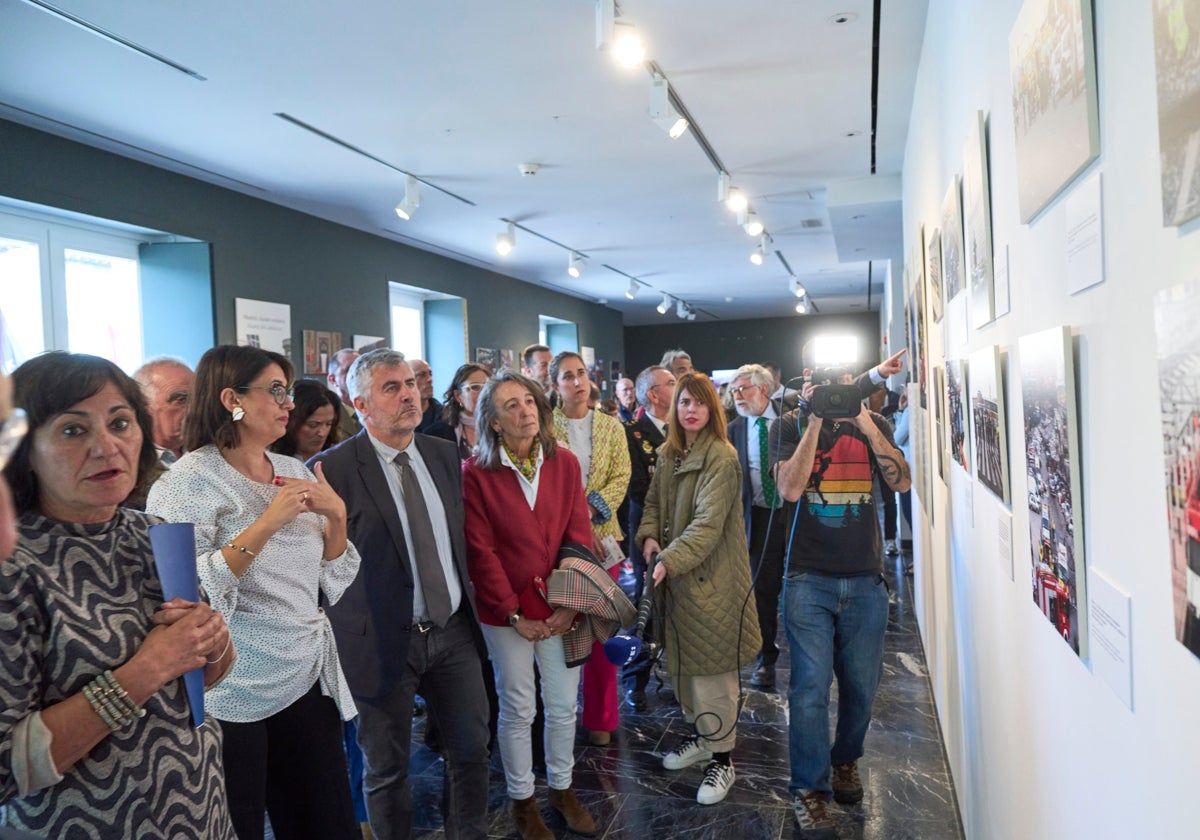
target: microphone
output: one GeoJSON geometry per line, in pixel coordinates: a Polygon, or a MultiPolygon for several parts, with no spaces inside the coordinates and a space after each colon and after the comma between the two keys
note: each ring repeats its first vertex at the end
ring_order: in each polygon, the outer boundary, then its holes
{"type": "MultiPolygon", "coordinates": [[[[653,606],[652,576],[658,561],[658,554],[656,553],[649,558],[644,589],[638,609],[636,625],[632,634],[619,634],[604,642],[604,653],[611,663],[617,666],[629,665],[637,659],[643,648],[643,639],[653,606]]],[[[653,649],[655,645],[652,641],[649,648],[653,649]]]]}

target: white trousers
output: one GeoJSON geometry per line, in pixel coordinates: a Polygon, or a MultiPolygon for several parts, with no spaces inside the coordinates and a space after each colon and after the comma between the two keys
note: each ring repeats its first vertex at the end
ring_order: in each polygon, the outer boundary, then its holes
{"type": "Polygon", "coordinates": [[[534,665],[536,661],[541,681],[541,692],[545,713],[544,745],[549,788],[563,790],[572,786],[578,690],[581,668],[567,668],[561,636],[554,636],[541,642],[528,642],[511,627],[498,627],[484,624],[481,628],[493,667],[499,701],[498,738],[509,797],[517,801],[534,796],[534,776],[532,765],[531,729],[536,710],[534,665]]]}

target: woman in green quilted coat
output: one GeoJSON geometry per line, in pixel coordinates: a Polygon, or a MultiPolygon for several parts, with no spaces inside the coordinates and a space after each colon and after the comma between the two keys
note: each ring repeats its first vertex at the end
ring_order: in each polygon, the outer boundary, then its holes
{"type": "Polygon", "coordinates": [[[653,576],[658,633],[665,646],[668,668],[687,719],[696,731],[662,760],[665,768],[672,771],[707,761],[696,801],[711,805],[724,799],[736,777],[730,757],[736,738],[740,666],[753,660],[762,644],[751,586],[741,495],[741,472],[736,451],[726,439],[726,419],[715,388],[707,376],[693,372],[682,375],[676,385],[666,441],[660,448],[656,469],[646,499],[643,518],[636,537],[645,556],[660,555],[653,576]]]}

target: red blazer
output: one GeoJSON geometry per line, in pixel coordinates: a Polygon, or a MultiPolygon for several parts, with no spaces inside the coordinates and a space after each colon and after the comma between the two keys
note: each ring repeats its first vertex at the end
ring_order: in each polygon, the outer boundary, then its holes
{"type": "Polygon", "coordinates": [[[494,471],[479,468],[474,457],[463,463],[463,484],[468,571],[475,588],[477,610],[481,623],[505,627],[508,615],[518,609],[529,619],[549,618],[553,611],[531,587],[534,576],[546,579],[556,564],[560,547],[568,541],[591,547],[592,532],[578,459],[563,447],[558,447],[554,456],[545,460],[541,466],[536,505],[531,511],[514,470],[506,466],[494,471]]]}

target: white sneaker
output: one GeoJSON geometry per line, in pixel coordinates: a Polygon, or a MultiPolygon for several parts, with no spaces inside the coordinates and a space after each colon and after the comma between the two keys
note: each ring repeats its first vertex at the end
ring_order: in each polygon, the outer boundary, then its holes
{"type": "Polygon", "coordinates": [[[723,764],[714,760],[707,765],[704,778],[697,792],[697,802],[702,805],[709,805],[721,802],[726,796],[735,780],[736,775],[732,764],[723,764]]]}
{"type": "Polygon", "coordinates": [[[665,755],[663,759],[663,768],[669,770],[677,770],[686,768],[702,761],[708,761],[712,759],[712,752],[701,741],[700,736],[693,735],[682,742],[679,747],[665,755]]]}

